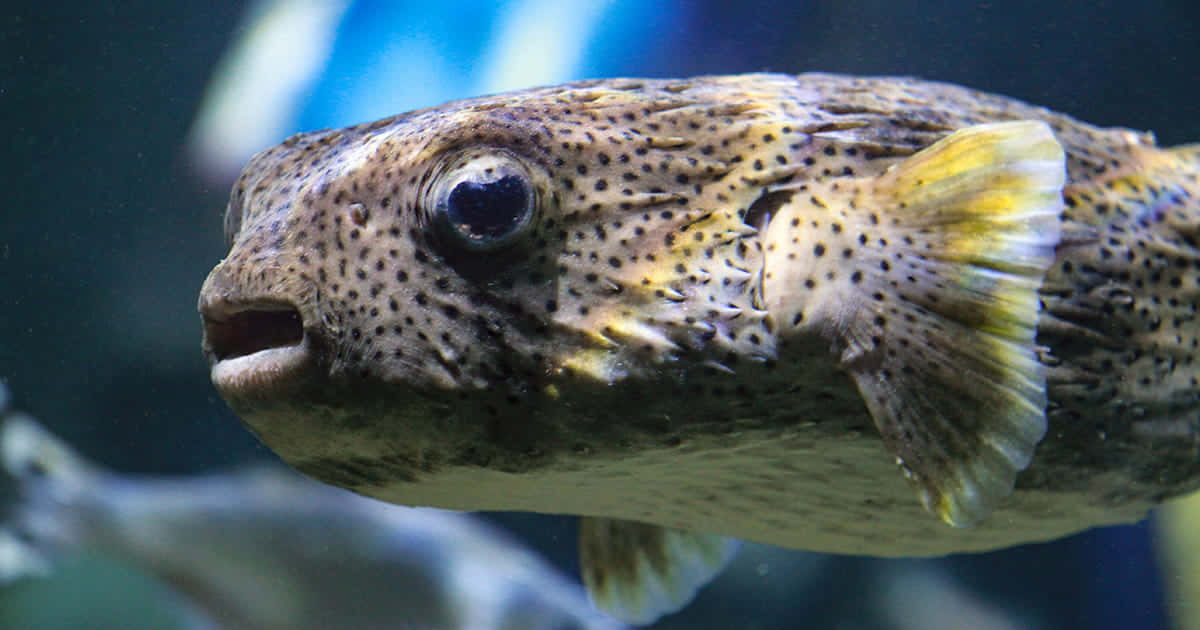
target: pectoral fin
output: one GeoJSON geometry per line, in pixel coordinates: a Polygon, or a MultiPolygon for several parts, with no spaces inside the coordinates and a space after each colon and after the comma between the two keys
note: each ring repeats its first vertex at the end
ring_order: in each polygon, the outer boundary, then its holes
{"type": "Polygon", "coordinates": [[[957,131],[898,165],[864,188],[857,203],[873,212],[869,247],[859,260],[865,279],[857,286],[856,307],[842,331],[842,366],[852,375],[887,445],[927,508],[953,526],[968,526],[986,515],[1012,489],[1017,473],[1028,465],[1046,429],[1045,368],[1038,362],[1035,338],[1039,312],[1038,288],[1055,255],[1065,176],[1063,151],[1047,124],[1027,121],[981,125],[957,131]]]}
{"type": "Polygon", "coordinates": [[[600,610],[623,622],[640,625],[649,624],[664,615],[677,611],[690,602],[700,588],[714,578],[731,559],[738,546],[738,541],[715,535],[669,529],[637,522],[584,517],[580,525],[580,558],[583,581],[592,602],[600,610]]]}

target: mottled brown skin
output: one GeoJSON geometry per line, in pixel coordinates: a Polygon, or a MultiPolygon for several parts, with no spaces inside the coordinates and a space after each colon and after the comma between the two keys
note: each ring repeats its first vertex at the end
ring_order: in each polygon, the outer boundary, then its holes
{"type": "Polygon", "coordinates": [[[301,134],[253,159],[234,189],[226,222],[232,250],[206,281],[200,300],[217,388],[253,431],[288,462],[313,477],[394,502],[464,509],[525,510],[611,517],[712,532],[804,549],[888,555],[922,555],[999,547],[1142,517],[1149,506],[1196,488],[1197,340],[1199,186],[1195,155],[1157,151],[1150,137],[1121,129],[1101,129],[1014,100],[933,82],[820,75],[748,75],[669,81],[591,81],[464,101],[342,130],[301,134]],[[787,333],[761,305],[762,246],[756,230],[770,215],[774,185],[876,175],[956,129],[984,122],[1025,119],[1047,121],[1067,153],[1066,207],[1057,260],[1045,278],[1038,338],[1048,370],[1048,433],[1013,494],[987,522],[966,530],[949,529],[921,509],[884,448],[855,387],[839,369],[824,340],[787,333]],[[484,255],[447,245],[430,226],[428,190],[448,161],[480,147],[500,148],[527,167],[540,204],[535,228],[511,248],[484,255]],[[304,331],[257,347],[298,343],[286,363],[216,374],[262,326],[237,334],[225,324],[241,311],[294,309],[304,331]]]}

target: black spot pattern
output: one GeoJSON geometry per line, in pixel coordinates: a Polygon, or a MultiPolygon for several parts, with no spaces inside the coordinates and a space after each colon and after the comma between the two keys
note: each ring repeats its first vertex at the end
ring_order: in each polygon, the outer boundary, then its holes
{"type": "MultiPolygon", "coordinates": [[[[223,392],[263,438],[292,462],[311,461],[311,474],[367,492],[394,483],[414,484],[445,471],[545,471],[549,480],[565,467],[629,461],[648,451],[702,443],[737,444],[741,430],[789,433],[813,425],[817,441],[860,434],[871,425],[858,392],[834,366],[856,359],[811,332],[830,323],[812,305],[848,302],[871,313],[862,346],[882,345],[892,330],[904,333],[887,351],[911,356],[910,369],[935,373],[941,366],[911,343],[933,327],[939,294],[919,290],[946,281],[943,267],[924,251],[938,244],[895,231],[897,208],[856,208],[871,180],[953,130],[991,120],[1046,120],[1068,153],[1065,228],[1058,259],[1045,280],[1038,342],[1050,377],[1050,431],[1025,484],[1072,483],[1087,476],[1041,472],[1115,471],[1165,496],[1195,483],[1194,453],[1184,464],[1182,439],[1102,457],[1104,436],[1132,436],[1137,422],[1191,436],[1197,405],[1197,191],[1195,159],[1165,158],[1145,135],[1096,128],[1002,97],[922,81],[841,77],[752,75],[688,80],[585,82],[463,101],[341,130],[301,134],[255,158],[234,187],[225,221],[231,252],[209,278],[201,301],[296,307],[312,360],[288,397],[263,387],[252,404],[223,392]],[[509,155],[527,170],[538,210],[527,230],[497,251],[473,252],[447,247],[430,225],[430,193],[453,162],[497,154],[509,155]],[[760,233],[785,208],[798,208],[790,239],[767,244],[760,233]],[[786,295],[764,289],[789,278],[786,295]]],[[[696,481],[714,499],[689,503],[646,468],[612,491],[611,516],[733,530],[736,520],[722,517],[729,491],[696,481]]],[[[861,507],[837,527],[874,527],[864,501],[890,497],[839,495],[836,501],[798,496],[749,509],[786,543],[809,522],[787,507],[831,514],[848,504],[861,507]]],[[[528,492],[504,507],[550,511],[580,509],[569,492],[528,492]]],[[[873,461],[828,462],[827,471],[867,470],[873,461]]],[[[421,495],[415,501],[458,501],[448,486],[444,495],[421,495]]],[[[802,456],[822,462],[820,449],[802,456]]]]}

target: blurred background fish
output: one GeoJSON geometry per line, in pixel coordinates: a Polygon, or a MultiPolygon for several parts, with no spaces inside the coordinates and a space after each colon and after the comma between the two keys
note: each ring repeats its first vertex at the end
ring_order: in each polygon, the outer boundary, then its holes
{"type": "MultiPolygon", "coordinates": [[[[107,466],[137,473],[195,473],[272,459],[214,395],[200,351],[195,295],[206,272],[222,256],[221,220],[231,178],[250,155],[296,131],[353,124],[462,97],[583,78],[621,75],[659,77],[755,71],[917,75],[1010,95],[1093,122],[1155,130],[1163,146],[1200,138],[1200,4],[1187,0],[1063,2],[1028,1],[943,3],[669,0],[494,1],[273,0],[250,4],[233,0],[198,3],[102,0],[59,7],[29,3],[11,8],[0,21],[0,104],[10,131],[0,176],[7,202],[0,216],[0,368],[20,395],[20,406],[54,422],[52,429],[107,466]]],[[[989,628],[1170,628],[1168,580],[1196,565],[1173,546],[1161,546],[1171,565],[1160,562],[1153,528],[1144,522],[998,553],[915,562],[818,555],[746,544],[729,569],[682,613],[663,619],[654,628],[909,628],[919,620],[991,619],[989,628]]],[[[93,552],[61,559],[50,577],[0,588],[0,628],[178,628],[176,608],[161,603],[171,593],[138,572],[93,552]]],[[[487,517],[520,536],[568,575],[576,575],[574,520],[506,513],[487,517]]]]}
{"type": "MultiPolygon", "coordinates": [[[[83,550],[99,553],[162,582],[181,627],[233,630],[375,629],[482,630],[616,630],[621,626],[592,610],[583,592],[509,537],[465,514],[389,505],[307,480],[279,466],[261,466],[240,472],[171,477],[120,475],[93,466],[25,414],[0,410],[0,459],[9,498],[0,535],[0,579],[9,582],[52,574],[54,558],[83,550]]],[[[77,627],[98,627],[86,606],[71,606],[66,621],[77,627]]],[[[9,619],[0,611],[0,628],[34,627],[9,619]]],[[[138,619],[129,619],[119,627],[142,628],[138,619]]]]}

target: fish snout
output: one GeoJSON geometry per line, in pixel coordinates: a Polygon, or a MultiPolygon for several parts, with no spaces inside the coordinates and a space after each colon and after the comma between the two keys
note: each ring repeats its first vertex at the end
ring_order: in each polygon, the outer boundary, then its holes
{"type": "Polygon", "coordinates": [[[267,394],[291,383],[301,382],[315,364],[312,337],[308,330],[313,322],[302,313],[306,306],[297,297],[304,292],[246,290],[246,284],[238,281],[233,272],[222,264],[212,271],[201,289],[198,305],[203,327],[202,348],[211,365],[211,379],[221,394],[228,399],[267,394]]]}

